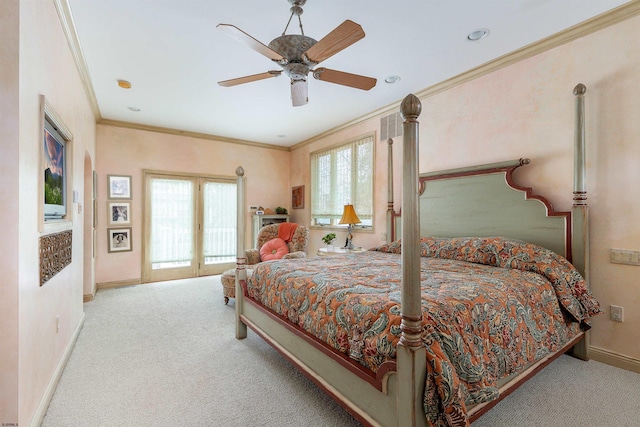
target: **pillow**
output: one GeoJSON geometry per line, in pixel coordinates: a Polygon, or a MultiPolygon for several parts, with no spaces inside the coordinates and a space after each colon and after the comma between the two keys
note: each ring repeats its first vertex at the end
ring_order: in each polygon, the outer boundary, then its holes
{"type": "Polygon", "coordinates": [[[271,260],[280,259],[286,254],[290,252],[286,243],[283,239],[279,238],[275,238],[268,241],[260,248],[260,256],[262,261],[266,261],[271,260]]]}

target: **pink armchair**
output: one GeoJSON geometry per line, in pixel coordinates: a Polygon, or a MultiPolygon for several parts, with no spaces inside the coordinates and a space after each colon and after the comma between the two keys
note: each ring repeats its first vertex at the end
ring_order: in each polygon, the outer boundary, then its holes
{"type": "MultiPolygon", "coordinates": [[[[279,223],[265,226],[259,232],[257,238],[257,248],[249,249],[245,251],[247,270],[247,277],[251,276],[253,271],[250,267],[263,261],[260,254],[260,249],[268,242],[279,237],[284,239],[288,248],[288,253],[282,256],[282,259],[302,258],[306,257],[306,248],[309,235],[309,228],[298,224],[294,231],[291,223],[279,223]],[[279,227],[286,224],[283,229],[279,227]]],[[[235,298],[235,268],[227,270],[222,274],[221,279],[225,304],[227,304],[230,298],[235,298]]]]}
{"type": "MultiPolygon", "coordinates": [[[[292,224],[290,223],[279,223],[265,226],[258,232],[257,241],[257,248],[249,249],[245,251],[247,261],[247,265],[254,265],[263,261],[260,256],[260,250],[264,244],[273,239],[279,237],[280,226],[284,224],[292,224]]],[[[299,258],[306,257],[306,248],[309,235],[309,228],[298,224],[289,241],[287,241],[288,253],[283,256],[282,259],[299,258]]]]}

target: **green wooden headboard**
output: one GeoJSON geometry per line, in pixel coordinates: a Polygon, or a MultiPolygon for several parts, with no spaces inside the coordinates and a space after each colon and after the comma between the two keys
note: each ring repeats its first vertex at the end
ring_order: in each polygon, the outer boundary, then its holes
{"type": "Polygon", "coordinates": [[[531,189],[518,186],[513,182],[512,175],[515,169],[530,162],[527,158],[514,161],[491,164],[420,175],[420,236],[447,237],[480,237],[499,236],[523,240],[550,249],[571,261],[571,212],[555,212],[550,204],[545,198],[533,194],[531,189]]]}

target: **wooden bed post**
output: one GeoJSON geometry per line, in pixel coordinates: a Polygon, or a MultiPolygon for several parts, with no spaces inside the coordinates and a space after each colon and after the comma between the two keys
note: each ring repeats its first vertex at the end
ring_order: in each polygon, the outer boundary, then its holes
{"type": "Polygon", "coordinates": [[[403,127],[403,179],[402,220],[402,281],[401,304],[401,338],[397,348],[398,400],[398,426],[417,426],[426,424],[423,406],[423,394],[425,385],[426,353],[421,337],[422,325],[422,316],[420,278],[420,234],[418,192],[419,181],[418,162],[418,117],[421,111],[421,103],[415,95],[409,94],[401,103],[401,114],[404,120],[403,127]]]}
{"type": "Polygon", "coordinates": [[[241,281],[246,281],[246,264],[245,243],[246,221],[245,196],[245,189],[246,181],[244,177],[244,169],[240,166],[236,167],[237,185],[237,262],[236,269],[235,298],[236,328],[236,339],[247,338],[247,326],[241,320],[240,315],[242,314],[243,298],[243,289],[241,285],[241,281]]]}
{"type": "Polygon", "coordinates": [[[391,243],[395,235],[394,195],[393,174],[393,139],[389,138],[387,141],[388,145],[388,178],[387,182],[388,186],[388,198],[386,218],[386,242],[391,243]]]}
{"type": "MultiPolygon", "coordinates": [[[[586,86],[581,83],[576,85],[573,91],[575,98],[575,119],[574,142],[574,183],[572,217],[572,262],[589,284],[589,261],[588,257],[589,251],[588,211],[587,200],[586,177],[585,130],[584,96],[586,92],[586,86]]],[[[584,360],[588,360],[589,340],[589,333],[585,332],[584,339],[573,348],[573,355],[584,360]]]]}

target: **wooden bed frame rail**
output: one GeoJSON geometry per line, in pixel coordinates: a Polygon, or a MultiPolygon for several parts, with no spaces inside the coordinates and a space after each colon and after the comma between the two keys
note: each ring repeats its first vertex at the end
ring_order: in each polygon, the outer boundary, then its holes
{"type": "MultiPolygon", "coordinates": [[[[318,351],[321,346],[308,340],[299,340],[300,332],[278,319],[258,304],[245,298],[246,281],[247,277],[245,253],[246,233],[246,180],[242,166],[236,169],[237,183],[237,256],[236,279],[236,339],[246,338],[248,326],[291,361],[297,368],[365,425],[411,427],[426,425],[423,404],[426,370],[426,352],[420,336],[422,323],[420,277],[420,194],[423,181],[433,174],[420,177],[418,165],[420,100],[410,93],[402,102],[400,107],[403,120],[403,154],[402,207],[400,212],[395,212],[393,196],[393,140],[388,140],[389,185],[386,223],[388,242],[396,239],[397,228],[401,228],[403,244],[402,257],[401,338],[397,348],[396,371],[386,371],[383,379],[378,379],[377,387],[333,357],[326,351],[318,351]]],[[[570,258],[580,272],[588,279],[588,236],[585,169],[584,95],[587,89],[580,83],[574,90],[576,101],[574,184],[574,201],[572,211],[565,213],[572,218],[567,223],[571,226],[570,240],[566,246],[571,248],[570,258]]],[[[516,386],[560,355],[556,354],[533,365],[522,377],[513,382],[516,386]]],[[[588,336],[574,346],[574,355],[586,359],[588,355],[588,336]]],[[[494,405],[496,401],[475,408],[468,413],[472,420],[494,405]]],[[[517,164],[493,164],[512,171],[523,163],[519,159],[517,164]]],[[[506,395],[514,388],[508,386],[500,393],[506,395]]]]}

